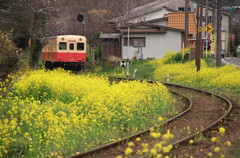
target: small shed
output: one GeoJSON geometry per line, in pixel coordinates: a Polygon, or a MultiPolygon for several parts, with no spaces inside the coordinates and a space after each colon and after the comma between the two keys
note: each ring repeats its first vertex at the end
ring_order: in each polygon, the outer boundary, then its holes
{"type": "Polygon", "coordinates": [[[121,47],[120,43],[121,37],[120,33],[101,33],[100,37],[101,41],[102,53],[102,59],[106,59],[110,56],[114,56],[122,58],[121,57],[121,47]]]}

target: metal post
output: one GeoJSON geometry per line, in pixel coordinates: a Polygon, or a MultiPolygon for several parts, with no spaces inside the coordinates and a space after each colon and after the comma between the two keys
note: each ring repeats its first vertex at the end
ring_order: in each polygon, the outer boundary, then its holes
{"type": "Polygon", "coordinates": [[[185,43],[184,41],[185,45],[185,48],[188,47],[188,40],[189,28],[188,30],[189,26],[189,9],[188,11],[189,5],[189,0],[185,0],[185,43]]]}
{"type": "Polygon", "coordinates": [[[126,75],[128,78],[129,74],[129,62],[126,63],[127,69],[126,75]]]}
{"type": "Polygon", "coordinates": [[[221,12],[222,4],[222,0],[218,0],[217,7],[217,67],[220,67],[221,65],[221,12]]]}
{"type": "Polygon", "coordinates": [[[127,55],[127,60],[128,58],[129,50],[130,40],[130,36],[129,38],[130,34],[130,28],[128,26],[128,42],[127,55]]]}
{"type": "Polygon", "coordinates": [[[83,36],[85,36],[85,21],[82,22],[83,26],[83,36]]]}

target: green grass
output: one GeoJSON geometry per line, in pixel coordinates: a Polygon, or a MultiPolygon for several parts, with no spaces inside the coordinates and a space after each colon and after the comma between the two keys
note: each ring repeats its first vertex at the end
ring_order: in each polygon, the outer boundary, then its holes
{"type": "Polygon", "coordinates": [[[127,67],[121,67],[117,65],[113,66],[115,64],[104,64],[101,66],[96,66],[93,71],[96,75],[104,75],[120,77],[124,77],[133,78],[133,75],[136,69],[135,78],[140,79],[153,79],[153,74],[154,68],[149,64],[148,63],[149,60],[130,60],[126,62],[129,62],[129,74],[127,77],[127,67]]]}

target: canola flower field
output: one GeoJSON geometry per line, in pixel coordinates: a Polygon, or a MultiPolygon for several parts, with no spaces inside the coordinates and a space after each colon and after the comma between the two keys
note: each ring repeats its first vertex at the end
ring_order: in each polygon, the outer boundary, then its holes
{"type": "Polygon", "coordinates": [[[12,77],[11,82],[7,81],[0,86],[1,99],[0,106],[0,157],[61,157],[71,155],[78,151],[83,151],[100,145],[105,144],[138,131],[145,128],[146,125],[154,125],[158,122],[157,118],[172,109],[170,94],[166,87],[160,83],[156,84],[149,84],[145,82],[139,82],[137,81],[131,82],[109,83],[108,78],[88,75],[77,75],[62,70],[46,71],[41,69],[36,71],[29,71],[17,77],[12,77]],[[3,88],[3,84],[9,84],[9,88],[3,88]]]}
{"type": "Polygon", "coordinates": [[[196,68],[195,61],[191,61],[184,63],[169,63],[169,62],[174,55],[174,53],[168,53],[163,59],[155,60],[149,62],[149,64],[153,66],[154,70],[153,74],[155,79],[158,80],[162,81],[166,81],[167,76],[169,76],[169,81],[173,83],[177,83],[182,84],[193,87],[197,87],[215,89],[222,91],[227,91],[235,93],[240,93],[240,69],[237,67],[230,65],[226,65],[218,68],[216,67],[208,67],[205,60],[201,60],[201,70],[197,73],[196,68]]]}

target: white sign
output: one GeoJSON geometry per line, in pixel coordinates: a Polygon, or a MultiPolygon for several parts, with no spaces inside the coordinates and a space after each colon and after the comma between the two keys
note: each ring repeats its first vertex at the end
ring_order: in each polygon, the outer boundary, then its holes
{"type": "Polygon", "coordinates": [[[121,61],[120,66],[121,67],[126,67],[127,63],[126,61],[121,61]]]}

